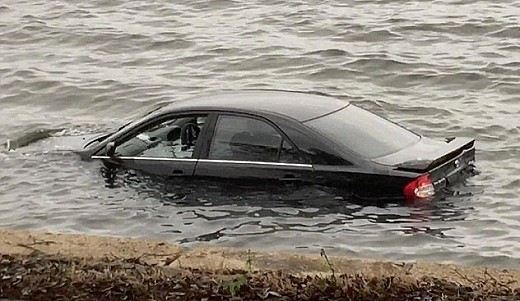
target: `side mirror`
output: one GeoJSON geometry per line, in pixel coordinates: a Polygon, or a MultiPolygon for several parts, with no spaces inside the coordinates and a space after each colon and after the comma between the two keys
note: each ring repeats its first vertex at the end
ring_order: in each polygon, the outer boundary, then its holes
{"type": "Polygon", "coordinates": [[[115,157],[115,148],[116,150],[115,142],[109,142],[106,146],[106,155],[110,157],[115,157]]]}

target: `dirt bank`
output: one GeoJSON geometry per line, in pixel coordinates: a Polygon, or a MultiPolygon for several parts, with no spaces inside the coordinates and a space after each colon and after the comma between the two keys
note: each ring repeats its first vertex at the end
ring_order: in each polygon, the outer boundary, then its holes
{"type": "Polygon", "coordinates": [[[290,299],[324,299],[346,297],[361,299],[387,298],[391,299],[438,298],[457,297],[462,300],[476,298],[497,298],[507,300],[520,300],[520,271],[426,263],[407,264],[323,256],[327,254],[306,255],[260,252],[245,250],[205,247],[188,250],[166,242],[130,239],[0,230],[0,252],[2,259],[0,267],[0,297],[19,298],[35,300],[54,300],[53,295],[62,295],[63,299],[87,300],[94,298],[101,300],[119,300],[124,296],[132,300],[153,299],[225,299],[242,297],[246,300],[254,298],[278,298],[283,295],[290,299]]]}

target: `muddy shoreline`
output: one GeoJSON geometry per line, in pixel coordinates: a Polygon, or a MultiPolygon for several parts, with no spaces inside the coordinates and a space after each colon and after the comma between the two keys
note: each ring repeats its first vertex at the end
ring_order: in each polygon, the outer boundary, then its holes
{"type": "Polygon", "coordinates": [[[488,268],[459,266],[450,264],[408,263],[354,259],[342,257],[330,257],[325,254],[307,255],[283,253],[270,253],[208,246],[185,250],[179,246],[159,241],[107,237],[0,230],[0,272],[0,298],[40,300],[87,300],[91,299],[106,300],[141,300],[145,299],[164,300],[176,300],[205,299],[209,300],[296,299],[333,299],[350,298],[364,300],[380,299],[385,300],[438,300],[468,300],[477,299],[520,300],[520,271],[488,268]]]}

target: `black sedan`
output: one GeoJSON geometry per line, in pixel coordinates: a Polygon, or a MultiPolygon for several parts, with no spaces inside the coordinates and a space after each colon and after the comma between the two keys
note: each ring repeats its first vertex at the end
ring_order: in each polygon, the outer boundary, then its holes
{"type": "Polygon", "coordinates": [[[151,112],[140,119],[124,126],[115,132],[98,137],[88,142],[80,153],[83,159],[100,159],[110,166],[117,166],[168,177],[187,177],[238,181],[272,185],[280,183],[297,183],[337,187],[349,194],[365,199],[390,199],[397,198],[411,200],[429,198],[447,186],[468,176],[473,172],[475,155],[474,140],[466,138],[448,138],[443,141],[429,139],[347,102],[323,95],[283,91],[242,91],[207,95],[174,102],[151,112]]]}

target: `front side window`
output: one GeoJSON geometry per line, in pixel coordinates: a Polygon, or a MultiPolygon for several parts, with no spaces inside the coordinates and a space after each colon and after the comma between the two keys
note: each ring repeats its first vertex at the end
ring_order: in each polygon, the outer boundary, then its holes
{"type": "Polygon", "coordinates": [[[231,116],[221,115],[218,119],[210,148],[209,159],[220,160],[270,162],[298,163],[299,159],[298,152],[291,144],[287,142],[277,130],[266,122],[257,119],[237,116],[231,116]]]}
{"type": "Polygon", "coordinates": [[[355,152],[367,158],[371,159],[394,153],[407,147],[416,144],[420,140],[420,136],[400,126],[374,114],[353,105],[348,106],[334,113],[315,119],[306,122],[307,125],[346,148],[355,152]]]}
{"type": "Polygon", "coordinates": [[[116,147],[115,155],[123,157],[139,157],[162,158],[192,158],[197,139],[204,125],[206,115],[191,115],[169,119],[158,124],[154,124],[149,126],[116,147]]]}

